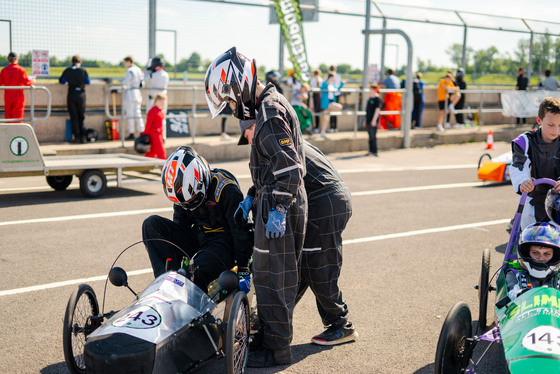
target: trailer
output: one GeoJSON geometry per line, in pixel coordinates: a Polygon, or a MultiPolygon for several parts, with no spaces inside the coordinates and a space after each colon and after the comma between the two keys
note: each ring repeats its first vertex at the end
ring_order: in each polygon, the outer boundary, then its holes
{"type": "Polygon", "coordinates": [[[116,173],[117,187],[121,187],[123,172],[133,171],[147,173],[163,166],[166,161],[158,159],[120,153],[116,154],[107,154],[60,156],[43,156],[33,128],[29,124],[17,123],[0,124],[0,177],[17,177],[45,175],[48,185],[57,190],[65,190],[71,183],[74,175],[79,178],[81,192],[87,197],[98,197],[103,194],[107,186],[106,173],[116,173]]]}

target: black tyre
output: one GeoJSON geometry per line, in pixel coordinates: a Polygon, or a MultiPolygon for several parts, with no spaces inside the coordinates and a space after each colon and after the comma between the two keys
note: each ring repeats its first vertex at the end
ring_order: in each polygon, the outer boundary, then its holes
{"type": "Polygon", "coordinates": [[[86,372],[84,352],[84,348],[87,336],[92,333],[97,326],[92,324],[91,317],[99,314],[99,307],[95,293],[89,285],[85,284],[81,284],[78,289],[73,292],[67,305],[63,329],[63,348],[66,363],[71,373],[76,374],[83,374],[86,372]]]}
{"type": "Polygon", "coordinates": [[[87,197],[97,197],[101,196],[104,192],[107,186],[107,182],[106,177],[102,171],[97,169],[87,170],[80,176],[80,189],[83,194],[87,197]]]}
{"type": "Polygon", "coordinates": [[[68,175],[64,176],[47,176],[46,179],[49,186],[58,191],[59,190],[64,190],[71,184],[73,177],[72,175],[68,175]]]}
{"type": "Polygon", "coordinates": [[[479,158],[478,165],[477,169],[479,169],[485,160],[486,159],[488,159],[490,162],[492,158],[490,154],[486,153],[485,153],[479,158]]]}
{"type": "Polygon", "coordinates": [[[226,374],[239,374],[244,373],[248,356],[250,327],[249,320],[249,305],[247,297],[245,293],[241,291],[236,293],[230,307],[226,332],[225,345],[226,374]]]}
{"type": "Polygon", "coordinates": [[[437,346],[434,367],[434,374],[446,374],[463,373],[472,352],[465,340],[472,337],[472,322],[470,309],[466,303],[460,302],[453,307],[448,314],[444,322],[439,338],[437,346]]]}
{"type": "Polygon", "coordinates": [[[484,331],[487,326],[487,311],[489,291],[489,283],[490,261],[490,250],[487,248],[483,250],[482,259],[481,272],[478,286],[479,306],[479,313],[478,324],[480,331],[484,331]]]}

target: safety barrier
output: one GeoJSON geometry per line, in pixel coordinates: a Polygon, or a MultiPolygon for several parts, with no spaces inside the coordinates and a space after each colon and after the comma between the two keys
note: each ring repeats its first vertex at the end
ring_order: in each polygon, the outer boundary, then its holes
{"type": "Polygon", "coordinates": [[[50,116],[51,110],[51,94],[47,87],[41,86],[35,86],[0,86],[0,89],[7,90],[30,90],[30,99],[29,106],[30,118],[12,118],[0,119],[0,123],[8,122],[23,121],[29,121],[32,127],[34,127],[34,122],[39,121],[46,120],[50,116]],[[45,91],[47,95],[47,111],[45,117],[35,117],[35,91],[38,90],[45,91]]]}
{"type": "MultiPolygon", "coordinates": [[[[197,118],[210,118],[211,114],[207,110],[205,105],[202,114],[197,105],[197,92],[205,90],[200,86],[182,87],[170,86],[164,89],[168,91],[192,91],[191,112],[182,114],[167,114],[165,118],[187,118],[189,122],[190,134],[193,144],[196,137],[196,122],[197,118]]],[[[356,134],[359,128],[362,117],[366,115],[366,111],[360,108],[361,98],[369,94],[369,89],[363,89],[357,88],[340,88],[339,92],[354,95],[354,107],[349,110],[334,111],[329,113],[330,116],[355,116],[353,132],[356,134]]],[[[143,90],[156,90],[161,88],[150,87],[134,88],[129,88],[121,86],[109,86],[105,95],[105,113],[109,119],[120,120],[121,134],[124,134],[125,119],[138,118],[134,116],[125,116],[123,112],[119,115],[112,114],[110,110],[110,103],[109,98],[112,93],[123,93],[129,90],[138,89],[143,90]]],[[[459,90],[459,92],[466,94],[480,94],[479,106],[471,111],[478,114],[480,123],[482,125],[482,114],[487,113],[503,112],[501,108],[484,108],[484,94],[493,94],[505,92],[507,90],[479,89],[459,90]]],[[[400,111],[393,111],[381,110],[380,115],[400,115],[404,117],[404,105],[400,111]]],[[[379,90],[380,94],[391,92],[405,93],[406,89],[391,89],[381,88],[379,90]]],[[[455,110],[455,113],[469,113],[467,109],[455,110]]],[[[320,112],[311,112],[314,117],[324,115],[320,112]]],[[[314,88],[310,92],[322,92],[320,89],[314,88]]],[[[448,112],[448,106],[446,101],[445,110],[445,116],[448,112]]],[[[223,114],[219,117],[229,117],[230,115],[223,114]]],[[[124,147],[124,136],[120,138],[124,147]]]]}

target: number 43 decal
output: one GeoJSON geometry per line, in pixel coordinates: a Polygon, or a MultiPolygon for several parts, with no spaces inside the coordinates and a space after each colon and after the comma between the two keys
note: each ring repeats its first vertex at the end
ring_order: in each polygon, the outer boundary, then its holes
{"type": "Polygon", "coordinates": [[[542,353],[553,354],[560,355],[560,329],[552,326],[540,326],[531,330],[523,339],[522,344],[526,349],[542,353]]]}
{"type": "Polygon", "coordinates": [[[160,325],[161,321],[161,315],[152,307],[144,305],[130,312],[114,321],[112,325],[116,327],[122,327],[136,329],[149,329],[154,328],[160,325]]]}

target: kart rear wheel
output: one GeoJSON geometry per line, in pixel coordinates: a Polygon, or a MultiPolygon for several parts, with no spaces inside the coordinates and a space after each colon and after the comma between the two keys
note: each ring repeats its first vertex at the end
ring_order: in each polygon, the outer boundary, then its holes
{"type": "Polygon", "coordinates": [[[489,283],[490,261],[490,250],[487,248],[483,250],[482,259],[481,272],[478,286],[479,300],[479,313],[478,324],[480,331],[485,331],[487,324],[487,311],[489,291],[489,283]]]}
{"type": "Polygon", "coordinates": [[[84,171],[80,178],[80,189],[83,194],[87,197],[97,197],[101,196],[104,192],[107,186],[107,180],[105,175],[102,170],[94,169],[84,171]]]}
{"type": "Polygon", "coordinates": [[[244,373],[248,356],[250,327],[249,320],[249,305],[247,297],[245,293],[241,291],[236,293],[232,302],[230,309],[227,326],[225,346],[226,374],[239,374],[244,373]]]}
{"type": "Polygon", "coordinates": [[[82,374],[86,373],[84,350],[87,336],[92,333],[95,328],[91,321],[91,317],[99,314],[99,308],[97,299],[94,291],[88,284],[81,284],[78,289],[74,291],[69,300],[67,305],[63,329],[63,348],[66,363],[71,373],[76,374],[82,374]]]}
{"type": "Polygon", "coordinates": [[[62,190],[66,190],[67,187],[71,184],[73,177],[72,175],[66,175],[64,176],[47,176],[46,179],[49,186],[58,191],[62,190]]]}
{"type": "Polygon", "coordinates": [[[472,337],[472,322],[470,309],[467,304],[463,302],[458,302],[449,312],[444,322],[439,338],[437,346],[434,367],[434,374],[446,374],[463,373],[467,365],[472,352],[467,343],[466,339],[472,337]]]}

